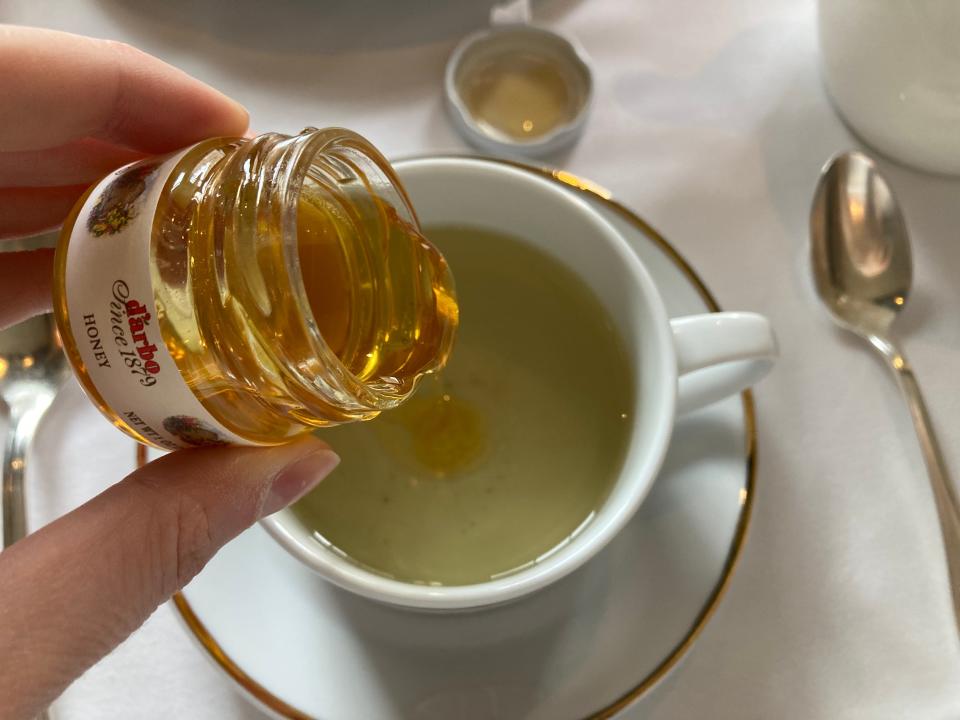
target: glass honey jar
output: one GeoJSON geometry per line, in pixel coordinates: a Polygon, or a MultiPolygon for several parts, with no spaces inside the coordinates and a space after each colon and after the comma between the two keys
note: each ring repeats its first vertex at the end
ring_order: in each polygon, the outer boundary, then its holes
{"type": "Polygon", "coordinates": [[[169,156],[134,162],[105,177],[79,200],[63,226],[57,251],[54,287],[55,314],[66,351],[81,386],[112,423],[141,442],[168,449],[224,443],[262,445],[282,443],[317,427],[372,418],[406,400],[424,375],[441,369],[450,353],[459,317],[452,275],[441,253],[421,235],[415,212],[389,163],[367,140],[345,129],[307,129],[297,136],[268,133],[252,139],[222,138],[208,140],[169,156]]]}

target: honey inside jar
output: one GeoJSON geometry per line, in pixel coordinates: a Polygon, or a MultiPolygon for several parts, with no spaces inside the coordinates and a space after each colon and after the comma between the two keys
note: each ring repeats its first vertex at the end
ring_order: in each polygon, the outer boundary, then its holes
{"type": "Polygon", "coordinates": [[[448,323],[457,321],[457,308],[449,272],[441,255],[418,231],[400,218],[394,207],[382,207],[382,236],[374,251],[383,254],[382,258],[368,258],[353,241],[348,229],[337,223],[337,214],[324,204],[321,192],[308,178],[298,205],[297,232],[300,269],[310,309],[326,344],[353,374],[364,380],[378,376],[402,377],[421,368],[440,352],[448,323]],[[391,272],[377,275],[375,268],[384,264],[391,272]],[[378,302],[383,297],[390,298],[390,303],[378,302]]]}
{"type": "MultiPolygon", "coordinates": [[[[296,137],[268,134],[251,140],[213,139],[185,151],[170,171],[157,198],[149,236],[126,241],[149,243],[149,271],[159,337],[187,388],[215,423],[246,443],[275,444],[317,427],[370,418],[405,401],[421,377],[443,368],[459,318],[453,280],[443,256],[421,235],[413,209],[388,164],[365,140],[345,130],[309,130],[296,137]]],[[[117,412],[90,376],[91,364],[80,357],[76,326],[61,290],[56,303],[68,353],[87,392],[115,425],[141,440],[165,446],[158,438],[157,421],[148,422],[141,412],[117,412]]],[[[137,195],[156,169],[148,163],[119,177],[100,194],[108,198],[134,189],[133,201],[99,214],[107,218],[106,236],[136,214],[137,195]]],[[[179,438],[183,428],[203,440],[203,423],[173,414],[158,421],[179,438]]],[[[62,273],[78,209],[65,226],[58,266],[62,273]]]]}

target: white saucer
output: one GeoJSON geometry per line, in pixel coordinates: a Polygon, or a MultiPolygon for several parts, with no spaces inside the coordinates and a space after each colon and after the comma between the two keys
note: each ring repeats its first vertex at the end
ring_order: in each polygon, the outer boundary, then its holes
{"type": "MultiPolygon", "coordinates": [[[[278,717],[335,720],[417,720],[511,718],[557,720],[611,716],[645,694],[681,660],[715,610],[741,552],[753,500],[754,439],[753,400],[746,393],[680,420],[661,478],[635,518],[606,550],[561,583],[510,605],[468,614],[434,615],[389,608],[346,593],[319,578],[287,554],[258,526],[228,545],[174,602],[205,651],[249,697],[278,717]]],[[[554,180],[593,203],[626,236],[655,278],[671,316],[719,309],[704,286],[675,250],[643,221],[610,199],[608,192],[565,173],[554,172],[554,180]]]]}

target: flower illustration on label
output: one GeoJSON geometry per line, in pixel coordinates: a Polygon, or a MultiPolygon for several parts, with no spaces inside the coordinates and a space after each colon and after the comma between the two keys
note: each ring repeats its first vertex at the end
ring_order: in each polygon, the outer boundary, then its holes
{"type": "Polygon", "coordinates": [[[184,442],[192,446],[212,446],[229,444],[221,438],[217,432],[195,417],[184,415],[169,416],[163,420],[163,426],[168,432],[184,442]]]}
{"type": "Polygon", "coordinates": [[[146,179],[158,166],[157,161],[137,165],[123,171],[112,181],[107,186],[98,198],[87,219],[87,227],[91,234],[97,237],[119,233],[137,214],[137,204],[147,187],[146,179]]]}
{"type": "Polygon", "coordinates": [[[159,374],[161,365],[154,359],[158,349],[156,345],[151,343],[147,337],[146,330],[152,317],[144,304],[134,299],[126,300],[125,308],[132,339],[138,356],[142,362],[144,370],[153,375],[159,374]]]}

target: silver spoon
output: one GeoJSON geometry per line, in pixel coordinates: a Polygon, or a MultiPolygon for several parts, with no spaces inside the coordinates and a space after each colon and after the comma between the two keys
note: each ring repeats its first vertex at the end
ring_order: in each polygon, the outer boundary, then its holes
{"type": "Polygon", "coordinates": [[[1,507],[3,547],[8,547],[26,535],[24,484],[26,453],[41,419],[53,400],[66,376],[67,366],[51,314],[45,314],[30,319],[0,332],[0,396],[9,409],[9,421],[3,458],[1,507]]]}
{"type": "MultiPolygon", "coordinates": [[[[31,318],[0,332],[0,396],[7,406],[9,415],[2,470],[2,493],[0,499],[3,547],[7,548],[26,535],[26,511],[23,488],[26,466],[26,454],[40,421],[52,402],[67,374],[66,361],[52,315],[46,314],[31,318]]],[[[35,720],[49,720],[50,715],[48,710],[40,713],[35,720]]]]}
{"type": "Polygon", "coordinates": [[[912,281],[912,263],[909,239],[903,215],[889,186],[872,160],[859,152],[848,152],[834,157],[823,170],[816,191],[811,212],[811,255],[814,278],[818,294],[838,324],[868,341],[880,354],[892,370],[908,405],[931,483],[946,553],[950,586],[956,619],[960,622],[960,505],[948,479],[945,465],[918,385],[910,365],[890,334],[893,321],[906,304],[912,281]]]}

